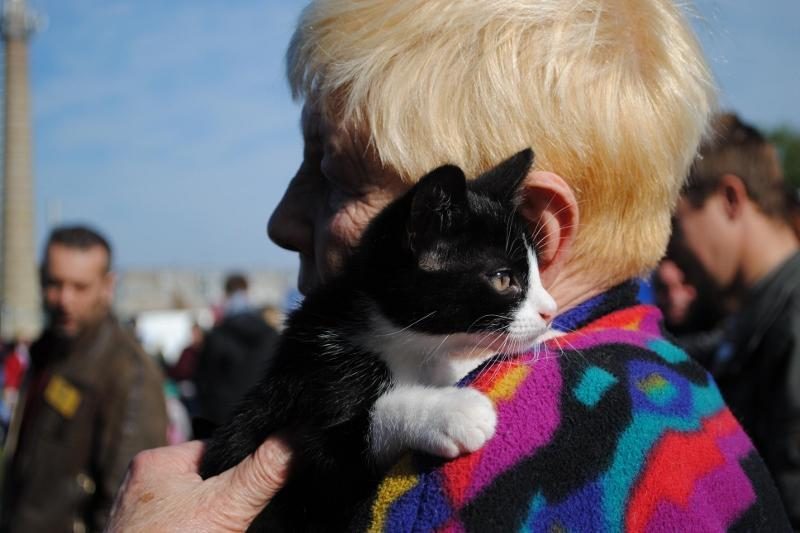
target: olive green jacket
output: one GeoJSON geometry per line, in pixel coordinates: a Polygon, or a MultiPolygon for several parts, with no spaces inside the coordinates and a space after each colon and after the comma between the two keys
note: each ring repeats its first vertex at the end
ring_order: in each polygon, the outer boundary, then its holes
{"type": "Polygon", "coordinates": [[[32,370],[27,377],[6,446],[6,472],[3,495],[3,524],[6,531],[34,532],[93,531],[102,530],[113,502],[114,495],[123,478],[130,460],[139,451],[165,444],[167,423],[162,374],[154,362],[111,316],[67,345],[47,332],[31,347],[32,370]]]}

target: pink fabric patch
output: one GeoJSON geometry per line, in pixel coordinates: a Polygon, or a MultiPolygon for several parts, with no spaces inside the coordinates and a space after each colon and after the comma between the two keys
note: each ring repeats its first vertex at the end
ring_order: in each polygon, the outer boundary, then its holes
{"type": "Polygon", "coordinates": [[[549,442],[560,421],[560,408],[559,401],[562,385],[562,379],[558,362],[559,353],[546,351],[538,354],[537,361],[527,358],[520,360],[519,364],[533,365],[531,371],[518,386],[515,393],[511,398],[499,401],[497,405],[498,419],[496,434],[482,450],[480,462],[475,466],[467,494],[467,500],[472,499],[498,475],[523,458],[532,455],[536,450],[549,442]]]}

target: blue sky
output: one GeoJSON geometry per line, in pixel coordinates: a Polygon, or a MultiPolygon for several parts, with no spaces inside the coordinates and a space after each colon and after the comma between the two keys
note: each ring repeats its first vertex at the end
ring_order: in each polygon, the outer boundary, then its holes
{"type": "MultiPolygon", "coordinates": [[[[268,242],[263,228],[300,159],[299,107],[291,101],[283,76],[283,53],[303,0],[29,0],[30,5],[46,16],[47,26],[33,38],[31,59],[38,238],[41,243],[51,221],[90,222],[112,238],[121,267],[295,267],[295,257],[268,242]]],[[[699,17],[695,24],[723,91],[723,103],[762,127],[787,123],[800,128],[800,69],[797,57],[800,52],[800,0],[774,0],[757,4],[751,0],[696,0],[699,17]]]]}

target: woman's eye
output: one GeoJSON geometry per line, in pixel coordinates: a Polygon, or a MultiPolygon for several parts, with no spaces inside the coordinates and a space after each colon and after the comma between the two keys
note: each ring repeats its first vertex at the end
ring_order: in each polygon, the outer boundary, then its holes
{"type": "Polygon", "coordinates": [[[323,174],[330,188],[344,193],[349,193],[348,189],[345,185],[342,180],[335,177],[333,177],[323,174]]]}
{"type": "Polygon", "coordinates": [[[509,290],[512,285],[512,277],[510,271],[504,270],[492,273],[489,277],[489,280],[493,288],[499,292],[505,292],[509,290]]]}
{"type": "Polygon", "coordinates": [[[337,203],[348,200],[348,199],[358,197],[359,193],[353,188],[349,181],[327,173],[326,174],[323,170],[322,175],[326,182],[330,197],[337,203]]]}
{"type": "Polygon", "coordinates": [[[346,203],[352,197],[347,192],[338,187],[329,184],[327,194],[328,204],[330,209],[336,211],[346,203]]]}

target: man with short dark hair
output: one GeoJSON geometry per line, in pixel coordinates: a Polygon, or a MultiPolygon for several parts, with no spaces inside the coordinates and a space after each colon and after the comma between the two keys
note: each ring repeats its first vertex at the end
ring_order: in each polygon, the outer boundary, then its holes
{"type": "Polygon", "coordinates": [[[234,273],[227,276],[224,287],[226,298],[240,292],[246,292],[248,288],[248,282],[245,276],[239,273],[234,273]]]}
{"type": "Polygon", "coordinates": [[[717,117],[712,138],[703,145],[677,209],[677,223],[688,247],[718,286],[740,303],[740,311],[728,322],[723,341],[709,365],[727,402],[750,436],[776,480],[794,527],[800,529],[800,258],[798,238],[789,222],[784,182],[777,151],[758,131],[731,113],[717,117]]]}
{"type": "Polygon", "coordinates": [[[138,451],[165,444],[167,422],[161,373],[155,364],[120,326],[110,313],[115,279],[111,267],[111,246],[102,235],[87,227],[75,226],[55,229],[48,238],[41,269],[42,291],[48,326],[31,348],[31,367],[25,381],[6,447],[8,462],[3,494],[3,527],[9,531],[102,531],[128,464],[138,451]]]}
{"type": "Polygon", "coordinates": [[[248,282],[244,274],[237,273],[228,275],[224,283],[225,297],[222,319],[207,335],[198,358],[195,380],[201,418],[215,425],[225,422],[232,412],[237,402],[262,376],[274,352],[278,335],[276,330],[267,324],[257,309],[252,306],[247,294],[248,282]]]}

